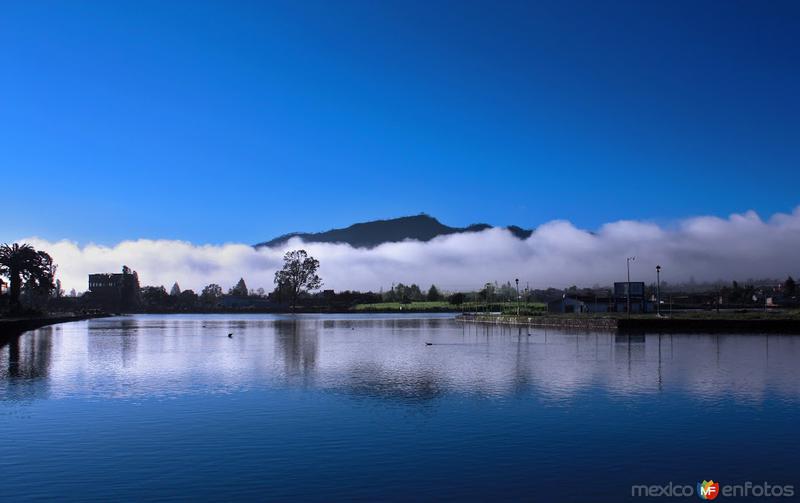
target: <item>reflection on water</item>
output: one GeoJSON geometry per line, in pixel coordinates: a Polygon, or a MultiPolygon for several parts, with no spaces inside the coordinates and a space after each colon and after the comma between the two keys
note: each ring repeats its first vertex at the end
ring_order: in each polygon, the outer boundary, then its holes
{"type": "Polygon", "coordinates": [[[0,374],[3,384],[0,398],[7,400],[77,394],[111,397],[217,392],[264,386],[303,385],[373,397],[427,400],[446,392],[495,396],[531,393],[564,398],[585,387],[598,386],[615,394],[656,393],[672,387],[703,398],[725,393],[744,399],[757,399],[769,389],[791,399],[799,398],[800,337],[775,335],[617,335],[606,333],[578,333],[486,325],[463,325],[444,317],[416,319],[397,318],[245,317],[204,316],[137,316],[81,322],[40,329],[10,341],[0,351],[0,374]]]}
{"type": "Polygon", "coordinates": [[[0,368],[0,377],[10,380],[19,379],[35,379],[47,377],[52,355],[52,327],[45,327],[34,332],[23,338],[14,338],[4,343],[3,354],[3,364],[0,368]]]}
{"type": "Polygon", "coordinates": [[[9,400],[18,400],[32,398],[38,396],[47,396],[49,387],[47,380],[52,360],[52,335],[54,331],[54,327],[46,327],[23,336],[4,341],[0,349],[0,399],[9,400]]]}
{"type": "Polygon", "coordinates": [[[800,337],[772,335],[619,335],[457,323],[448,316],[267,316],[126,316],[65,324],[30,332],[0,346],[0,500],[116,501],[207,500],[464,500],[619,501],[629,498],[631,484],[696,483],[706,477],[739,483],[750,480],[800,484],[795,466],[800,462],[800,441],[795,430],[800,418],[800,337]]]}
{"type": "Polygon", "coordinates": [[[274,326],[275,336],[275,342],[278,349],[276,356],[278,360],[282,360],[286,375],[296,375],[311,376],[316,366],[319,349],[319,343],[318,328],[316,323],[304,323],[291,320],[282,320],[276,322],[274,326]]]}

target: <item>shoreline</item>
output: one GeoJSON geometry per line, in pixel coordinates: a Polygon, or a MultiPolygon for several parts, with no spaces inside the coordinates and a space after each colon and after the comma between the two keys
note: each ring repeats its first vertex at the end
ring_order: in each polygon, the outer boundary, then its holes
{"type": "Polygon", "coordinates": [[[198,309],[176,310],[144,310],[121,313],[118,314],[237,314],[365,314],[376,313],[380,314],[393,313],[414,313],[418,314],[431,313],[445,313],[460,314],[464,312],[459,309],[444,309],[440,308],[418,309],[363,309],[341,308],[299,308],[293,311],[290,309],[198,309]]]}
{"type": "Polygon", "coordinates": [[[655,333],[746,333],[750,332],[800,335],[800,319],[790,318],[758,318],[752,319],[720,318],[642,318],[582,317],[487,315],[462,315],[456,316],[456,320],[465,323],[472,323],[570,329],[596,330],[630,334],[655,333]]]}
{"type": "MultiPolygon", "coordinates": [[[[626,334],[661,333],[771,333],[793,335],[800,335],[800,318],[777,317],[773,318],[745,318],[717,317],[707,318],[685,317],[660,318],[652,317],[634,317],[630,318],[579,316],[539,316],[488,314],[468,314],[455,311],[378,310],[372,311],[333,310],[323,311],[318,310],[278,311],[267,312],[261,311],[233,311],[221,310],[200,312],[194,311],[174,312],[126,313],[121,315],[132,314],[455,314],[454,320],[464,323],[535,327],[544,328],[570,329],[602,331],[626,334]]],[[[26,332],[46,326],[117,315],[104,313],[100,314],[70,315],[43,317],[28,317],[8,319],[0,319],[0,345],[26,332]]]]}
{"type": "Polygon", "coordinates": [[[26,332],[51,325],[96,318],[100,318],[112,316],[108,314],[89,314],[85,315],[54,316],[50,317],[29,317],[6,319],[0,319],[0,344],[4,343],[26,332]]]}

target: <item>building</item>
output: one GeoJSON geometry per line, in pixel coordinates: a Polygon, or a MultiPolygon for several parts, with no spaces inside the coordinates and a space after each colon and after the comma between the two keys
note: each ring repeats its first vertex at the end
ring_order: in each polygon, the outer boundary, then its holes
{"type": "Polygon", "coordinates": [[[89,291],[96,295],[110,295],[119,292],[121,289],[125,279],[125,275],[121,273],[97,273],[95,274],[90,274],[88,282],[89,291]]]}
{"type": "MultiPolygon", "coordinates": [[[[563,294],[561,298],[548,302],[547,311],[551,313],[609,313],[613,312],[622,313],[627,312],[628,294],[628,282],[616,282],[613,291],[603,295],[571,294],[563,294]]],[[[646,313],[655,311],[655,305],[653,301],[646,298],[644,282],[630,282],[630,304],[632,313],[646,313]]]]}
{"type": "Polygon", "coordinates": [[[654,311],[654,304],[645,297],[645,286],[644,282],[614,282],[614,312],[627,312],[628,303],[630,300],[630,313],[645,313],[654,311]],[[628,288],[630,288],[630,297],[628,294],[628,288]]]}
{"type": "Polygon", "coordinates": [[[577,295],[565,295],[561,298],[548,302],[547,307],[547,311],[553,313],[604,313],[612,311],[614,306],[611,298],[607,296],[577,295]]]}
{"type": "Polygon", "coordinates": [[[133,309],[139,305],[139,283],[137,273],[124,265],[121,273],[97,273],[88,275],[88,284],[91,303],[95,306],[111,311],[119,312],[133,309]]]}

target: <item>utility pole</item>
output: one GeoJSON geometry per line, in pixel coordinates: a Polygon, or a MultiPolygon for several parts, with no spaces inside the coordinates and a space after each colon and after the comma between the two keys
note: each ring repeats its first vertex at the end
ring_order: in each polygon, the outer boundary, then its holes
{"type": "Polygon", "coordinates": [[[626,290],[627,298],[627,317],[630,318],[631,309],[630,296],[630,262],[635,260],[635,256],[626,258],[627,268],[627,286],[626,290]]]}
{"type": "Polygon", "coordinates": [[[520,302],[521,300],[519,290],[519,280],[517,277],[515,280],[516,285],[517,299],[517,315],[519,318],[520,314],[520,302]]]}
{"type": "Polygon", "coordinates": [[[529,282],[526,282],[525,292],[526,304],[531,302],[531,301],[532,291],[531,293],[529,282]]]}
{"type": "Polygon", "coordinates": [[[656,268],[657,276],[657,290],[656,294],[657,310],[657,316],[660,317],[660,274],[661,266],[657,264],[656,268]]]}

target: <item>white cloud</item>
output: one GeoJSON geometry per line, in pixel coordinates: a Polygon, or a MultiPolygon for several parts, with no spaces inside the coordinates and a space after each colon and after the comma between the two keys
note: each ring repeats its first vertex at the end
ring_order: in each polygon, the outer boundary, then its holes
{"type": "Polygon", "coordinates": [[[625,256],[636,255],[632,270],[633,279],[653,281],[655,264],[662,265],[662,278],[670,282],[683,281],[693,277],[698,280],[739,279],[796,275],[800,269],[800,210],[799,206],[790,214],[777,214],[764,221],[753,211],[724,218],[699,217],[683,220],[670,227],[635,221],[621,221],[605,224],[596,233],[582,230],[565,221],[553,221],[540,226],[530,238],[521,242],[503,229],[492,229],[477,233],[445,236],[426,243],[411,241],[385,244],[372,249],[357,249],[341,244],[302,243],[297,237],[280,249],[254,249],[246,244],[198,245],[181,241],[159,240],[124,241],[114,246],[81,245],[68,241],[50,242],[36,238],[22,240],[49,252],[59,265],[59,275],[66,289],[86,290],[88,273],[117,271],[125,264],[137,270],[143,285],[170,285],[177,280],[183,288],[200,289],[212,281],[228,288],[243,276],[250,287],[271,289],[273,275],[287,249],[304,248],[321,261],[321,272],[326,288],[376,290],[381,287],[388,288],[392,282],[417,283],[424,287],[432,283],[446,289],[476,288],[488,281],[511,281],[515,278],[534,287],[605,284],[625,277],[625,256]]]}

